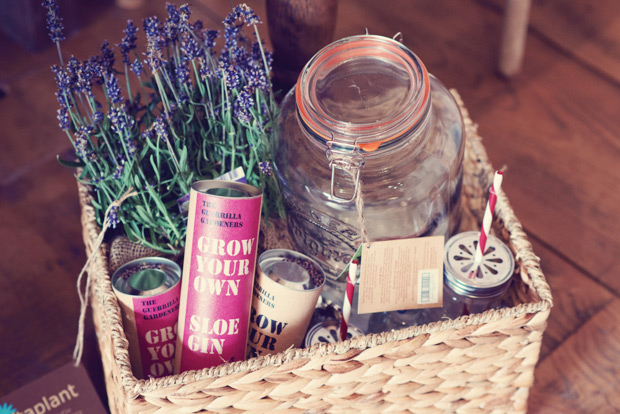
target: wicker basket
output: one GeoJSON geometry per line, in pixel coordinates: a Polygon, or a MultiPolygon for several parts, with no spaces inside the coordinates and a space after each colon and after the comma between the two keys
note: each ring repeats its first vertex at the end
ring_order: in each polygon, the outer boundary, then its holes
{"type": "MultiPolygon", "coordinates": [[[[239,412],[258,413],[284,412],[289,413],[389,413],[404,412],[427,413],[502,413],[525,412],[529,389],[532,385],[543,334],[552,304],[551,294],[531,245],[504,194],[497,200],[494,233],[508,243],[516,257],[518,274],[510,291],[514,306],[393,332],[365,336],[334,344],[321,344],[308,349],[293,349],[283,353],[157,379],[139,380],[132,375],[126,337],[123,331],[120,309],[110,283],[107,245],[98,248],[90,271],[93,314],[104,370],[111,413],[191,413],[196,412],[235,413],[239,412]]],[[[480,138],[457,94],[453,92],[460,104],[465,119],[467,138],[464,166],[463,202],[464,214],[462,230],[476,228],[482,217],[493,172],[480,138]]],[[[86,188],[79,187],[86,251],[90,253],[99,232],[86,188]]]]}

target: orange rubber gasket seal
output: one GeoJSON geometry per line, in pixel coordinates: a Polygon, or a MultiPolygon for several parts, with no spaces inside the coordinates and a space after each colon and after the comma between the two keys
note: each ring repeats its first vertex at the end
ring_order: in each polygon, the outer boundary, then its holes
{"type": "MultiPolygon", "coordinates": [[[[328,46],[317,54],[318,58],[310,61],[308,66],[300,73],[295,90],[296,103],[299,114],[306,126],[318,136],[328,141],[332,139],[319,132],[315,121],[314,123],[307,109],[302,103],[301,79],[305,72],[311,71],[313,67],[324,64],[327,69],[345,60],[365,55],[364,51],[374,47],[373,56],[394,61],[395,55],[407,62],[411,62],[411,66],[416,67],[411,56],[398,42],[384,42],[392,39],[375,36],[362,35],[355,40],[335,46],[328,46]],[[341,54],[338,60],[329,63],[329,59],[336,54],[341,54]],[[376,47],[379,43],[380,39],[383,50],[376,47]]],[[[387,138],[368,143],[357,144],[360,148],[367,152],[375,151],[383,143],[402,136],[408,130],[404,130],[387,138]]],[[[419,58],[417,62],[419,64],[422,74],[423,94],[420,102],[427,102],[430,96],[430,82],[427,70],[419,58]]],[[[420,105],[410,125],[415,125],[425,113],[425,105],[420,105]]],[[[374,129],[395,122],[391,120],[381,124],[377,124],[359,127],[359,131],[374,129]]],[[[320,113],[327,118],[331,118],[327,114],[320,113]]]]}

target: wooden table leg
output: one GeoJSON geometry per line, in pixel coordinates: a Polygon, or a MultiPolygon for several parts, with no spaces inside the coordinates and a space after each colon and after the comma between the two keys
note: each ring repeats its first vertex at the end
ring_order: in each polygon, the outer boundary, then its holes
{"type": "Polygon", "coordinates": [[[529,17],[529,12],[531,4],[531,0],[506,0],[505,4],[503,34],[500,48],[499,65],[498,69],[501,74],[507,77],[511,77],[517,74],[521,69],[525,47],[529,17]]]}

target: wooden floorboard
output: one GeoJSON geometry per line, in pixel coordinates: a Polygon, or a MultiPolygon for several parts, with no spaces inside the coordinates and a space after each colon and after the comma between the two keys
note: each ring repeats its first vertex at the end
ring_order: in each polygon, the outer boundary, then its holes
{"type": "Polygon", "coordinates": [[[594,280],[583,274],[546,247],[534,240],[533,244],[534,250],[541,259],[542,267],[553,294],[554,306],[549,318],[548,325],[544,335],[540,358],[544,359],[592,317],[617,297],[594,280]]]}
{"type": "Polygon", "coordinates": [[[620,37],[620,3],[613,0],[596,0],[583,2],[567,0],[540,1],[533,10],[531,21],[532,29],[552,42],[558,49],[562,50],[576,61],[580,62],[594,71],[620,84],[620,45],[618,41],[620,37]]]}
{"type": "MultiPolygon", "coordinates": [[[[620,177],[620,122],[620,3],[614,0],[579,2],[568,0],[533,1],[523,73],[509,81],[495,75],[502,21],[503,0],[440,2],[433,0],[340,0],[335,38],[367,32],[391,37],[400,31],[405,44],[421,57],[430,72],[461,94],[495,166],[507,168],[503,187],[532,241],[555,299],[529,399],[530,413],[611,413],[620,411],[620,330],[620,212],[620,192],[616,191],[620,177]]],[[[0,397],[71,360],[79,309],[75,279],[85,260],[75,182],[71,172],[58,165],[54,157],[69,147],[68,139],[57,126],[54,78],[48,68],[58,60],[54,47],[37,54],[25,52],[0,33],[0,85],[9,91],[0,101],[0,305],[0,397]]],[[[150,14],[164,15],[163,2],[151,2],[142,10],[127,12],[114,7],[111,1],[86,0],[82,10],[83,24],[64,42],[65,58],[73,54],[83,60],[96,52],[104,39],[117,44],[128,17],[137,23],[150,14]]],[[[103,399],[105,391],[92,322],[87,319],[85,364],[103,399]]],[[[194,15],[203,19],[207,27],[218,28],[231,2],[204,0],[194,5],[194,15]]],[[[264,0],[252,0],[247,2],[266,20],[264,0]]],[[[259,29],[270,44],[265,24],[259,29]]]]}
{"type": "Polygon", "coordinates": [[[612,289],[617,295],[620,291],[620,281],[609,270],[618,260],[617,253],[620,249],[620,222],[619,218],[620,193],[612,190],[620,179],[618,164],[620,157],[620,124],[616,121],[620,100],[620,87],[552,49],[536,38],[530,38],[523,72],[513,93],[495,99],[494,111],[471,112],[479,124],[488,150],[497,166],[507,165],[508,169],[504,184],[519,217],[530,232],[553,247],[567,259],[612,289]],[[498,131],[504,131],[505,136],[497,136],[498,131]]]}
{"type": "Polygon", "coordinates": [[[617,413],[620,406],[620,385],[618,381],[620,374],[620,365],[617,360],[620,353],[620,299],[610,303],[562,344],[559,348],[539,365],[534,386],[531,393],[529,405],[531,414],[544,413],[561,413],[565,414],[580,413],[617,413]]]}
{"type": "MultiPolygon", "coordinates": [[[[0,187],[0,249],[2,256],[0,263],[0,289],[3,293],[1,302],[4,310],[0,314],[0,336],[3,342],[0,353],[0,396],[33,381],[41,375],[71,361],[78,326],[79,304],[76,278],[86,259],[81,235],[82,231],[79,219],[80,210],[76,197],[76,185],[72,170],[60,167],[54,157],[34,165],[10,183],[3,183],[0,187]]],[[[86,352],[84,361],[103,398],[103,378],[99,375],[101,371],[92,322],[88,320],[86,326],[86,352]]]]}

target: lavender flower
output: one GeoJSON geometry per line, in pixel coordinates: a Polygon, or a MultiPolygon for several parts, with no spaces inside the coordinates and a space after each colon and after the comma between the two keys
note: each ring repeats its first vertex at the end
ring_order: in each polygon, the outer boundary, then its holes
{"type": "Polygon", "coordinates": [[[252,46],[252,56],[253,60],[256,64],[258,66],[264,69],[263,54],[264,54],[267,66],[266,70],[269,71],[272,69],[273,57],[272,53],[266,51],[261,47],[261,43],[255,41],[252,46]]]}
{"type": "Polygon", "coordinates": [[[217,38],[219,37],[219,31],[217,30],[207,30],[203,32],[204,38],[204,44],[205,48],[209,49],[209,50],[214,48],[216,43],[215,43],[217,38]]]}
{"type": "Polygon", "coordinates": [[[194,24],[189,24],[189,22],[183,22],[184,25],[188,25],[193,33],[199,38],[203,37],[202,36],[203,31],[204,27],[202,20],[198,20],[193,23],[194,24]]]}
{"type": "Polygon", "coordinates": [[[108,226],[114,229],[121,223],[118,217],[118,206],[113,204],[109,211],[108,220],[108,226]]]}
{"type": "Polygon", "coordinates": [[[173,118],[178,108],[178,106],[175,101],[170,101],[169,104],[169,112],[170,118],[173,118]]]}
{"type": "Polygon", "coordinates": [[[80,64],[78,60],[75,56],[71,56],[66,66],[67,81],[69,89],[76,90],[77,88],[78,71],[80,70],[80,64]]]}
{"type": "Polygon", "coordinates": [[[259,167],[262,173],[266,175],[267,176],[271,176],[273,172],[273,170],[270,162],[268,161],[263,161],[259,163],[259,167]]]}
{"type": "Polygon", "coordinates": [[[153,17],[145,20],[145,32],[148,28],[150,35],[147,33],[147,45],[146,62],[149,67],[154,73],[163,66],[164,59],[163,48],[166,43],[160,29],[157,17],[153,17]]]}
{"type": "Polygon", "coordinates": [[[59,122],[59,125],[62,130],[66,131],[70,129],[70,119],[68,114],[67,109],[65,106],[61,106],[61,108],[57,110],[57,118],[59,122]]]}
{"type": "Polygon", "coordinates": [[[100,64],[102,68],[105,73],[111,73],[114,71],[114,67],[115,59],[113,50],[109,47],[109,43],[106,39],[103,43],[100,49],[101,55],[101,59],[100,64]]]}
{"type": "MultiPolygon", "coordinates": [[[[91,177],[91,184],[96,186],[96,185],[101,183],[105,178],[103,171],[101,171],[98,177],[96,176],[91,177]]],[[[100,188],[96,187],[94,188],[95,192],[98,192],[100,190],[98,189],[100,188]]]]}
{"type": "Polygon", "coordinates": [[[74,146],[76,150],[76,155],[82,159],[87,159],[92,152],[90,147],[90,143],[89,134],[93,132],[90,126],[85,127],[81,127],[74,135],[74,146]]]}
{"type": "Polygon", "coordinates": [[[126,121],[120,108],[112,108],[109,114],[109,118],[111,123],[111,130],[120,135],[122,134],[127,125],[126,121]]]}
{"type": "MultiPolygon", "coordinates": [[[[184,25],[188,23],[191,15],[191,11],[189,6],[188,4],[184,4],[179,7],[178,11],[181,25],[184,25]]],[[[199,21],[195,22],[200,24],[201,25],[203,24],[199,21]]]]}
{"type": "Polygon", "coordinates": [[[180,14],[175,5],[169,3],[168,2],[166,6],[169,16],[164,25],[164,28],[166,36],[166,44],[176,41],[179,33],[179,24],[181,20],[180,14]]]}
{"type": "Polygon", "coordinates": [[[129,66],[129,69],[138,77],[140,77],[144,69],[144,65],[143,64],[140,60],[136,58],[133,63],[129,66]]]}
{"type": "Polygon", "coordinates": [[[100,111],[95,111],[92,115],[92,120],[93,124],[98,125],[102,122],[104,118],[104,114],[100,111]]]}
{"type": "Polygon", "coordinates": [[[98,85],[102,85],[104,81],[104,72],[102,64],[102,60],[100,56],[92,56],[89,60],[89,66],[91,74],[91,80],[98,85]]]}
{"type": "Polygon", "coordinates": [[[55,76],[56,85],[58,90],[57,95],[58,100],[61,105],[65,105],[65,97],[70,91],[71,83],[69,77],[65,71],[57,65],[52,65],[51,69],[55,76]]]}
{"type": "Polygon", "coordinates": [[[117,104],[122,103],[123,99],[119,85],[116,76],[112,73],[108,73],[105,84],[108,96],[113,104],[117,104]]]}
{"type": "Polygon", "coordinates": [[[245,4],[243,4],[236,6],[236,10],[237,9],[239,14],[243,16],[243,18],[248,26],[250,26],[256,24],[261,24],[262,22],[260,19],[254,12],[250,7],[245,4]]]}
{"type": "Polygon", "coordinates": [[[153,131],[152,129],[148,129],[144,131],[141,134],[142,139],[152,141],[154,137],[153,136],[153,131]]]}
{"type": "Polygon", "coordinates": [[[261,24],[262,22],[258,16],[254,12],[250,7],[245,4],[237,5],[233,10],[224,20],[223,23],[227,26],[233,25],[238,19],[243,19],[249,27],[254,24],[261,24]]]}
{"type": "Polygon", "coordinates": [[[234,25],[234,24],[241,16],[240,10],[238,8],[234,8],[226,17],[222,22],[225,26],[229,26],[234,25]]]}
{"type": "Polygon", "coordinates": [[[233,115],[238,118],[240,122],[245,123],[250,123],[251,119],[250,108],[252,108],[254,104],[254,101],[251,95],[246,91],[241,91],[237,96],[233,104],[233,115]]]}
{"type": "Polygon", "coordinates": [[[183,64],[181,64],[176,66],[175,70],[175,74],[177,79],[180,84],[187,84],[187,85],[191,84],[190,76],[190,72],[187,66],[183,64]]]}
{"type": "Polygon", "coordinates": [[[202,51],[199,46],[195,38],[191,34],[187,34],[182,37],[180,46],[186,60],[190,61],[200,56],[202,51]]]}
{"type": "Polygon", "coordinates": [[[205,81],[215,76],[211,63],[204,57],[200,57],[198,58],[199,64],[199,73],[202,80],[205,81]]]}
{"type": "Polygon", "coordinates": [[[256,89],[267,91],[271,86],[268,78],[264,71],[260,68],[254,65],[252,65],[246,69],[245,73],[244,73],[247,84],[247,86],[250,91],[254,91],[256,89]]]}
{"type": "Polygon", "coordinates": [[[117,180],[121,178],[123,174],[124,170],[124,163],[122,163],[116,165],[115,171],[113,175],[113,178],[117,180]]]}
{"type": "Polygon", "coordinates": [[[230,49],[230,54],[231,58],[240,69],[243,70],[251,63],[251,56],[248,52],[245,47],[237,47],[231,51],[230,49]]]}
{"type": "Polygon", "coordinates": [[[163,48],[166,44],[161,25],[161,23],[157,17],[153,16],[144,20],[144,28],[147,39],[147,52],[146,54],[147,58],[146,62],[153,72],[154,72],[163,66],[164,59],[163,58],[163,48]]]}
{"type": "Polygon", "coordinates": [[[224,35],[225,39],[225,48],[230,51],[235,49],[238,45],[239,41],[239,34],[242,24],[238,25],[231,24],[226,26],[225,27],[224,35]]]}
{"type": "Polygon", "coordinates": [[[237,69],[232,63],[227,55],[222,55],[218,63],[219,69],[219,75],[225,82],[228,88],[235,89],[241,85],[241,79],[239,73],[237,69]]]}
{"type": "Polygon", "coordinates": [[[162,117],[160,116],[155,120],[154,125],[153,127],[157,135],[161,140],[166,141],[168,140],[168,134],[165,123],[162,117]]]}
{"type": "Polygon", "coordinates": [[[81,92],[90,97],[94,97],[92,90],[93,80],[94,74],[95,72],[92,67],[91,61],[87,60],[79,65],[76,75],[77,75],[74,86],[77,91],[81,92]]]}
{"type": "Polygon", "coordinates": [[[65,39],[63,32],[64,26],[63,28],[62,19],[58,15],[58,8],[57,4],[55,0],[44,0],[42,5],[48,9],[46,21],[49,32],[49,36],[52,41],[56,43],[65,39]]]}
{"type": "Polygon", "coordinates": [[[123,61],[125,65],[130,65],[129,53],[136,48],[136,42],[137,38],[136,34],[138,29],[134,24],[132,20],[128,20],[126,28],[123,32],[125,35],[120,43],[116,45],[120,48],[123,61]]]}
{"type": "Polygon", "coordinates": [[[127,116],[125,104],[123,104],[116,108],[111,108],[109,116],[111,123],[111,128],[116,134],[122,135],[127,128],[132,128],[135,124],[135,120],[131,117],[127,116]]]}
{"type": "Polygon", "coordinates": [[[127,136],[125,142],[125,143],[129,157],[134,157],[137,151],[137,147],[135,141],[129,136],[127,136]]]}
{"type": "MultiPolygon", "coordinates": [[[[59,103],[61,108],[63,108],[67,109],[68,108],[66,99],[65,98],[64,92],[56,92],[55,94],[57,102],[59,103]]],[[[71,104],[70,100],[69,103],[70,104],[71,104]]]]}
{"type": "Polygon", "coordinates": [[[157,16],[147,18],[143,20],[143,27],[147,38],[158,37],[161,35],[161,23],[157,16]]]}

